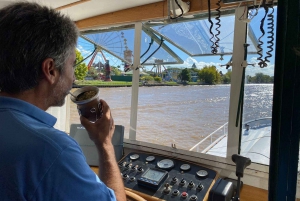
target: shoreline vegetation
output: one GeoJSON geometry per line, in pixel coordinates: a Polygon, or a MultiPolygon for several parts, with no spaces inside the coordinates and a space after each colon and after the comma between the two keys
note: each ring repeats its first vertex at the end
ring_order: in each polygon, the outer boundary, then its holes
{"type": "MultiPolygon", "coordinates": [[[[92,80],[76,80],[74,84],[73,83],[73,88],[77,88],[85,86],[89,86],[106,87],[130,87],[132,86],[132,82],[130,81],[110,81],[92,80]]],[[[199,85],[199,83],[195,82],[182,83],[172,82],[160,82],[162,83],[156,82],[139,82],[139,86],[149,86],[147,87],[154,86],[172,86],[191,85],[199,85]]]]}
{"type": "MultiPolygon", "coordinates": [[[[107,87],[130,87],[132,86],[132,82],[120,81],[112,81],[92,80],[76,80],[73,85],[73,88],[79,88],[85,86],[107,87]]],[[[175,82],[139,82],[139,86],[149,87],[158,86],[182,86],[201,85],[220,85],[218,84],[208,84],[197,82],[179,82],[181,83],[175,82]]],[[[270,83],[250,83],[253,84],[272,84],[270,83]]]]}
{"type": "MultiPolygon", "coordinates": [[[[172,67],[170,66],[162,72],[159,73],[151,71],[146,71],[146,69],[140,69],[139,86],[175,86],[198,85],[207,85],[230,84],[231,80],[231,69],[228,69],[226,73],[219,71],[216,66],[205,66],[199,70],[194,63],[191,68],[184,68],[172,67]]],[[[113,81],[106,81],[106,68],[102,67],[87,66],[86,64],[81,62],[84,60],[80,52],[76,49],[76,67],[74,72],[76,79],[75,83],[73,84],[73,88],[78,88],[84,86],[111,87],[132,87],[132,69],[129,68],[125,69],[123,73],[120,66],[115,67],[108,64],[109,73],[110,77],[113,81]],[[131,70],[127,72],[126,70],[131,70]]],[[[244,78],[246,83],[274,83],[274,76],[266,75],[262,73],[257,73],[253,76],[248,75],[244,78]]]]}

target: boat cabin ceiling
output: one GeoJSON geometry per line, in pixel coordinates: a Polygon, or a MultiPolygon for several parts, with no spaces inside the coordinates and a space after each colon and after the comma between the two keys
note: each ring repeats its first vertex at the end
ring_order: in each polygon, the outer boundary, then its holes
{"type": "MultiPolygon", "coordinates": [[[[106,0],[50,0],[52,1],[44,0],[27,0],[30,2],[37,2],[55,8],[68,15],[75,21],[80,30],[87,30],[102,27],[106,27],[132,23],[137,22],[144,22],[159,19],[168,19],[168,0],[145,0],[141,1],[131,0],[116,1],[106,0]]],[[[200,15],[208,12],[208,1],[192,0],[181,0],[184,2],[189,2],[190,6],[189,10],[184,13],[183,17],[191,18],[195,15],[200,15]]],[[[239,6],[253,4],[250,0],[245,1],[225,0],[224,3],[220,0],[220,5],[223,12],[228,9],[233,9],[239,6]]],[[[217,9],[218,0],[210,0],[210,9],[213,10],[217,9]]],[[[10,4],[11,2],[15,2],[15,0],[6,0],[0,2],[0,8],[10,4]]],[[[271,1],[270,0],[265,3],[271,2],[276,4],[277,0],[271,1]]]]}
{"type": "MultiPolygon", "coordinates": [[[[161,2],[161,0],[145,0],[141,1],[131,0],[118,1],[102,0],[50,0],[52,1],[46,0],[27,0],[30,2],[35,2],[55,8],[66,14],[68,14],[74,21],[78,21],[89,18],[101,15],[131,8],[141,6],[148,4],[152,4],[157,2],[161,2]]],[[[10,4],[11,2],[15,2],[15,0],[5,0],[0,2],[0,8],[10,4]]]]}

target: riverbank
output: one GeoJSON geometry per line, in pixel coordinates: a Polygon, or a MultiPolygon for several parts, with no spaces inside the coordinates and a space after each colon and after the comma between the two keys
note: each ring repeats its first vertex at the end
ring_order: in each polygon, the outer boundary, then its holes
{"type": "MultiPolygon", "coordinates": [[[[118,81],[110,81],[92,80],[83,80],[81,81],[75,81],[74,85],[73,83],[73,88],[79,88],[84,86],[88,86],[107,87],[130,87],[132,86],[132,82],[118,81]]],[[[151,82],[145,83],[140,82],[139,85],[140,86],[150,87],[157,86],[176,86],[195,85],[203,85],[203,84],[196,82],[185,82],[181,83],[173,82],[160,82],[162,83],[155,82],[151,82]]]]}

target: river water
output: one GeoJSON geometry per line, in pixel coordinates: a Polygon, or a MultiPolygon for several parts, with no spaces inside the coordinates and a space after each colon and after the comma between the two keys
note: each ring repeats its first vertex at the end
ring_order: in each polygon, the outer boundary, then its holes
{"type": "MultiPolygon", "coordinates": [[[[138,116],[137,127],[137,140],[170,146],[174,142],[178,148],[188,150],[205,137],[228,121],[230,85],[217,85],[211,86],[197,85],[195,86],[167,86],[145,87],[139,87],[139,94],[138,116]]],[[[250,84],[245,86],[244,121],[257,118],[267,117],[271,116],[273,92],[273,84],[250,84]]],[[[125,125],[125,138],[129,137],[131,99],[131,87],[121,87],[117,88],[100,88],[100,95],[110,106],[116,124],[125,125]]],[[[79,123],[78,116],[75,103],[71,103],[71,123],[79,123]]],[[[203,144],[204,147],[209,144],[203,144]]]]}

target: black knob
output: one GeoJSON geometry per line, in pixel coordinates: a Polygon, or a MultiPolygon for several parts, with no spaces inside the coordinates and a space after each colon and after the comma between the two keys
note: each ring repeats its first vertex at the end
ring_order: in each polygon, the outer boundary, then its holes
{"type": "Polygon", "coordinates": [[[125,179],[129,177],[127,174],[123,174],[123,178],[125,179]]]}
{"type": "Polygon", "coordinates": [[[144,171],[142,167],[139,167],[138,170],[140,172],[144,171]]]}
{"type": "Polygon", "coordinates": [[[174,190],[172,193],[172,195],[176,196],[179,195],[179,191],[178,190],[174,190]]]}
{"type": "Polygon", "coordinates": [[[197,200],[197,196],[196,195],[192,195],[190,198],[191,201],[193,201],[197,200]]]}
{"type": "Polygon", "coordinates": [[[172,181],[176,183],[178,179],[177,180],[176,176],[172,178],[172,181]]]}
{"type": "Polygon", "coordinates": [[[197,187],[197,189],[201,191],[202,189],[203,191],[204,186],[200,183],[197,187]]]}
{"type": "Polygon", "coordinates": [[[193,187],[194,185],[193,181],[190,181],[188,185],[189,187],[193,187]]]}
{"type": "Polygon", "coordinates": [[[183,186],[185,185],[186,181],[185,182],[184,178],[180,181],[180,185],[183,186]]]}

